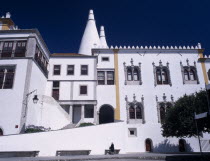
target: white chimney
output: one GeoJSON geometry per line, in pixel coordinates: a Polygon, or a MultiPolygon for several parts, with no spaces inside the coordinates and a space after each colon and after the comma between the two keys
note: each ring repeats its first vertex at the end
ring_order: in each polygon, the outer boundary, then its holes
{"type": "Polygon", "coordinates": [[[10,18],[11,16],[10,12],[7,12],[6,14],[6,18],[10,18]]]}

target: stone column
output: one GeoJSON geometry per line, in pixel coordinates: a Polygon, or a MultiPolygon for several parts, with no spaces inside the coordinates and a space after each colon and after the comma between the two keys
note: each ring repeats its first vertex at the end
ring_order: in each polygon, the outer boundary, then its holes
{"type": "Polygon", "coordinates": [[[98,124],[98,120],[97,122],[98,119],[97,112],[97,105],[94,105],[94,123],[97,124],[98,124]]]}
{"type": "Polygon", "coordinates": [[[81,105],[81,122],[84,122],[84,117],[85,109],[85,105],[81,105]]]}
{"type": "Polygon", "coordinates": [[[74,123],[73,122],[73,105],[70,105],[69,110],[69,112],[70,124],[74,123]]]}

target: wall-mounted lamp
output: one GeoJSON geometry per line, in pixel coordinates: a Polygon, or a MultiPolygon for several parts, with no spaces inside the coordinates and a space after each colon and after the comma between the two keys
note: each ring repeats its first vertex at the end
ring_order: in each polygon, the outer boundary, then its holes
{"type": "Polygon", "coordinates": [[[37,104],[38,100],[39,100],[37,95],[34,95],[33,102],[35,104],[37,104]]]}

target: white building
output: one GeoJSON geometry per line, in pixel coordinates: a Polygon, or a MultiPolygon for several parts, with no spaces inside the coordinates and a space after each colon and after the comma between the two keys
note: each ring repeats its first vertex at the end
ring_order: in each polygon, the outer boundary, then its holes
{"type": "MultiPolygon", "coordinates": [[[[113,141],[122,153],[151,151],[158,152],[178,152],[177,144],[185,144],[185,151],[199,151],[198,142],[196,138],[181,139],[181,140],[173,138],[167,139],[161,136],[161,123],[164,121],[165,111],[172,106],[174,101],[185,94],[190,94],[205,88],[209,82],[207,72],[210,68],[207,58],[203,58],[203,50],[200,43],[196,47],[158,46],[131,46],[122,46],[108,47],[103,26],[101,27],[99,36],[94,19],[93,11],[91,10],[78,53],[58,53],[50,54],[38,30],[30,29],[19,29],[15,26],[8,12],[6,18],[0,18],[0,108],[0,130],[3,135],[17,134],[21,133],[27,125],[43,126],[52,130],[60,130],[39,134],[30,134],[11,136],[5,136],[0,138],[0,142],[4,145],[5,149],[1,147],[0,150],[33,150],[33,148],[40,150],[42,155],[53,155],[53,152],[60,149],[71,150],[75,149],[80,150],[89,145],[88,149],[92,150],[91,154],[102,154],[105,148],[113,141]],[[48,151],[44,150],[38,145],[37,140],[41,139],[42,135],[48,137],[49,142],[59,137],[62,146],[58,144],[48,151]],[[73,127],[85,122],[104,125],[88,127],[79,130],[73,127]],[[22,146],[23,142],[34,138],[33,147],[22,146]],[[71,145],[63,138],[68,134],[72,137],[70,138],[71,145]],[[16,142],[16,145],[21,145],[17,148],[12,146],[12,142],[16,142]],[[33,98],[38,98],[38,103],[35,105],[33,98]],[[84,141],[81,138],[88,138],[91,143],[84,141]],[[104,146],[100,146],[99,142],[103,142],[104,146]],[[113,124],[103,124],[114,122],[113,124]],[[108,129],[103,133],[103,129],[108,129]],[[96,135],[100,132],[100,137],[96,135]],[[80,136],[80,140],[76,139],[80,136]]],[[[204,151],[210,151],[208,147],[210,136],[204,133],[203,142],[204,151]]]]}

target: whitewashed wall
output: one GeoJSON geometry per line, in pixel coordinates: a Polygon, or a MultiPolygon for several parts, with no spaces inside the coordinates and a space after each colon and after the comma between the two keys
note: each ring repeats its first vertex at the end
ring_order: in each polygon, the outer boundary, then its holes
{"type": "Polygon", "coordinates": [[[19,133],[20,129],[19,130],[20,124],[21,114],[24,97],[24,91],[26,74],[27,64],[28,60],[20,59],[18,60],[0,60],[0,64],[3,65],[16,65],[13,87],[12,89],[1,89],[0,92],[0,104],[1,109],[0,116],[0,127],[3,131],[4,135],[13,134],[19,133]],[[18,128],[15,128],[16,125],[18,125],[18,128]]]}
{"type": "Polygon", "coordinates": [[[125,153],[125,133],[124,129],[125,125],[123,122],[120,123],[109,124],[94,126],[79,128],[64,130],[48,132],[29,134],[16,135],[6,136],[0,137],[0,151],[32,151],[36,150],[40,151],[39,156],[55,156],[57,150],[91,150],[91,154],[104,154],[105,149],[109,149],[112,142],[114,143],[116,149],[121,149],[120,153],[125,153]]]}
{"type": "Polygon", "coordinates": [[[50,61],[50,65],[49,78],[47,83],[45,95],[52,96],[52,81],[60,81],[60,94],[59,92],[60,97],[59,100],[95,100],[96,98],[96,61],[95,57],[72,57],[68,58],[51,58],[50,61]],[[54,65],[61,65],[61,74],[59,75],[53,75],[53,71],[54,65]],[[87,85],[87,95],[80,95],[79,93],[80,89],[80,85],[87,85]],[[74,65],[74,75],[67,75],[67,65],[74,65]],[[81,65],[88,65],[88,75],[81,75],[81,65]]]}

